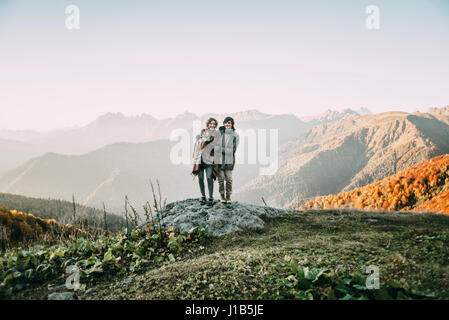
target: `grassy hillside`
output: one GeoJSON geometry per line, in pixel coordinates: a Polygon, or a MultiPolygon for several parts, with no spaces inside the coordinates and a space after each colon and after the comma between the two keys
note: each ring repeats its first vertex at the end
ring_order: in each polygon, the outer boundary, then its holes
{"type": "MultiPolygon", "coordinates": [[[[201,242],[196,245],[187,245],[181,254],[175,254],[173,259],[163,259],[158,263],[149,263],[135,272],[112,273],[108,276],[93,282],[81,279],[87,286],[75,292],[80,299],[313,299],[449,299],[449,250],[447,243],[449,236],[449,217],[442,215],[388,212],[370,212],[327,210],[323,211],[307,211],[284,215],[267,220],[265,228],[260,232],[239,232],[201,242]],[[378,266],[380,271],[380,290],[366,289],[366,268],[370,265],[378,266]]],[[[46,299],[49,292],[47,283],[36,288],[22,291],[11,298],[17,299],[46,299]]],[[[62,280],[52,280],[52,284],[63,284],[62,280]]],[[[105,267],[102,272],[106,274],[109,269],[105,267]]],[[[101,261],[103,255],[97,255],[101,261]]]]}
{"type": "Polygon", "coordinates": [[[307,209],[350,208],[374,210],[407,210],[426,211],[449,214],[449,202],[445,201],[448,197],[447,191],[449,190],[449,153],[421,163],[413,167],[395,174],[375,183],[343,193],[316,198],[308,202],[300,208],[307,209]]]}
{"type": "MultiPolygon", "coordinates": [[[[21,212],[27,212],[44,219],[54,219],[61,224],[73,224],[73,203],[68,201],[53,199],[45,199],[29,197],[14,194],[4,193],[0,193],[0,207],[4,206],[21,212]]],[[[101,210],[76,204],[75,204],[77,220],[78,224],[94,227],[104,224],[104,212],[101,210]]],[[[124,225],[123,218],[120,216],[107,212],[106,216],[108,229],[112,231],[117,231],[124,225]]]]}

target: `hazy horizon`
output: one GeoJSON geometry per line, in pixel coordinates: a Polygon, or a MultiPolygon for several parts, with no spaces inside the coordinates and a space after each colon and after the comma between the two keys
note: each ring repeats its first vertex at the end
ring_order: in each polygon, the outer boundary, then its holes
{"type": "MultiPolygon", "coordinates": [[[[127,114],[126,112],[118,111],[116,112],[106,112],[92,118],[84,123],[75,124],[67,126],[42,129],[25,128],[21,129],[13,128],[4,128],[0,127],[0,132],[1,130],[10,131],[23,131],[48,132],[62,130],[67,130],[71,129],[80,128],[91,123],[100,117],[109,114],[121,114],[128,118],[133,118],[140,117],[144,115],[148,115],[153,117],[159,120],[169,119],[173,119],[187,112],[192,113],[201,118],[208,114],[212,113],[221,113],[226,114],[226,112],[219,112],[197,113],[189,111],[185,111],[170,117],[157,117],[148,112],[144,112],[136,114],[127,114]]],[[[320,113],[316,114],[304,115],[304,116],[291,113],[278,113],[274,112],[269,114],[277,115],[284,114],[292,114],[299,118],[305,118],[322,114],[329,110],[334,111],[342,112],[346,109],[350,109],[354,111],[360,111],[359,109],[343,108],[333,109],[324,110],[320,113]]],[[[256,109],[243,109],[243,110],[232,112],[227,113],[232,114],[239,112],[245,112],[249,111],[256,110],[262,113],[266,113],[256,109]]],[[[385,111],[387,112],[394,111],[405,112],[409,112],[411,111],[395,110],[385,111]]],[[[411,112],[419,111],[423,112],[427,110],[416,110],[411,112]]],[[[374,114],[376,113],[368,109],[370,111],[374,114]]]]}
{"type": "Polygon", "coordinates": [[[128,117],[148,113],[158,119],[171,118],[186,111],[199,115],[210,113],[231,113],[253,109],[272,114],[290,113],[302,117],[320,114],[329,109],[335,110],[368,108],[374,113],[393,111],[415,112],[449,105],[449,42],[449,4],[443,0],[415,1],[364,1],[348,0],[339,2],[323,0],[310,3],[303,1],[192,1],[89,1],[85,0],[63,1],[0,0],[0,129],[45,131],[85,125],[106,112],[122,113],[128,117]],[[68,5],[77,5],[80,10],[80,30],[68,30],[65,25],[67,15],[64,11],[68,5]],[[380,30],[368,30],[365,25],[368,5],[377,5],[380,11],[380,30]]]}

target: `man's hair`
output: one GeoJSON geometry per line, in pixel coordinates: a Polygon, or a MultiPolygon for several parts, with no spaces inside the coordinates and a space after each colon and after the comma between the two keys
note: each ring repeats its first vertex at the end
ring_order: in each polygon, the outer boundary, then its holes
{"type": "Polygon", "coordinates": [[[231,121],[232,125],[232,128],[235,129],[234,124],[234,120],[233,118],[228,116],[229,117],[227,117],[223,120],[223,124],[225,124],[230,121],[231,121]]]}
{"type": "Polygon", "coordinates": [[[216,119],[211,117],[212,118],[209,118],[206,122],[206,128],[209,128],[209,124],[214,121],[217,127],[218,125],[218,121],[216,119]]]}

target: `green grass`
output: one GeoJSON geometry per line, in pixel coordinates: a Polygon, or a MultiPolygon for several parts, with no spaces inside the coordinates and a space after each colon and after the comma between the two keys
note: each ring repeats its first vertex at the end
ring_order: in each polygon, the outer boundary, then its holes
{"type": "MultiPolygon", "coordinates": [[[[80,299],[286,299],[310,297],[319,298],[327,297],[329,291],[338,287],[338,281],[346,281],[334,272],[337,265],[343,265],[347,277],[364,275],[365,267],[376,264],[380,270],[380,288],[401,287],[406,294],[398,297],[418,297],[406,292],[419,292],[423,298],[449,299],[449,217],[440,215],[394,212],[363,212],[328,210],[300,212],[266,220],[266,227],[260,232],[240,232],[213,239],[210,243],[192,248],[173,262],[168,261],[148,268],[142,273],[111,277],[106,281],[87,286],[87,291],[76,292],[80,299]],[[313,284],[309,281],[305,288],[292,266],[296,261],[302,271],[304,267],[324,269],[326,276],[313,284]],[[130,284],[123,284],[122,280],[130,276],[134,279],[130,284]]],[[[21,292],[13,297],[17,299],[45,298],[48,292],[44,285],[36,289],[21,292]]]]}

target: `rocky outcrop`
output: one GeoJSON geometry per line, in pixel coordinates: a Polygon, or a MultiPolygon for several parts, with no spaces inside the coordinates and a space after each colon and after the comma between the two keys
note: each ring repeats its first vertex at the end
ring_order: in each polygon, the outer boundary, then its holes
{"type": "Polygon", "coordinates": [[[75,297],[73,292],[59,292],[61,293],[55,292],[57,293],[52,293],[48,295],[48,300],[77,300],[75,297]]]}
{"type": "MultiPolygon", "coordinates": [[[[161,213],[163,227],[168,228],[171,226],[183,233],[188,232],[197,227],[203,228],[210,234],[214,236],[220,236],[237,231],[248,230],[259,230],[263,228],[265,224],[263,218],[278,216],[283,214],[296,213],[298,211],[280,209],[234,202],[228,204],[224,204],[218,201],[214,201],[212,205],[203,204],[197,199],[186,199],[188,200],[179,201],[167,204],[161,213]]],[[[148,221],[138,227],[144,227],[152,222],[148,221]]]]}

